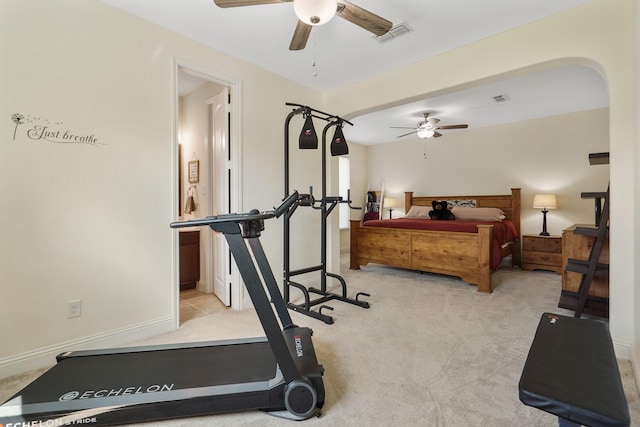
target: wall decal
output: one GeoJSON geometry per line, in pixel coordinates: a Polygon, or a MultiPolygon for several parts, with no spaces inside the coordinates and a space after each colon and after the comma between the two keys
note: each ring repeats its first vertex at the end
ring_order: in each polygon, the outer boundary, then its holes
{"type": "Polygon", "coordinates": [[[14,141],[22,135],[22,130],[24,130],[24,135],[28,138],[35,141],[45,141],[54,143],[71,144],[83,144],[100,147],[106,146],[106,143],[101,142],[95,134],[80,133],[64,127],[62,121],[51,123],[49,119],[16,113],[11,116],[12,121],[15,125],[13,135],[14,141]],[[27,125],[22,129],[22,125],[27,125]]]}

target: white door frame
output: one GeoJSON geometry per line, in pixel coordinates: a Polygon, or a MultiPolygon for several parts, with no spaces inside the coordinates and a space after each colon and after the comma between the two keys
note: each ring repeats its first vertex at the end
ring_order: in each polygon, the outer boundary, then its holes
{"type": "MultiPolygon", "coordinates": [[[[242,129],[241,125],[242,109],[242,81],[219,72],[211,70],[185,60],[173,58],[173,116],[172,167],[172,196],[173,202],[172,213],[172,221],[178,221],[177,207],[179,202],[178,177],[178,133],[179,129],[178,114],[178,74],[180,69],[187,70],[191,73],[206,80],[228,87],[231,93],[230,113],[231,117],[229,125],[230,137],[229,141],[231,153],[231,183],[230,188],[231,212],[242,212],[242,129]]],[[[173,311],[175,328],[179,327],[179,250],[178,233],[174,231],[172,244],[173,274],[173,311]]],[[[233,262],[231,277],[232,282],[231,295],[232,309],[242,309],[244,298],[244,286],[237,268],[233,262]]]]}

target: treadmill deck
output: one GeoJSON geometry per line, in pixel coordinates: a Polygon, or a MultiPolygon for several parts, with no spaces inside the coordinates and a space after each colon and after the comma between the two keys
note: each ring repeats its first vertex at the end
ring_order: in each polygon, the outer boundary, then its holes
{"type": "Polygon", "coordinates": [[[18,393],[0,407],[0,420],[10,419],[23,420],[45,419],[54,414],[85,413],[89,410],[99,408],[120,410],[125,407],[159,404],[164,406],[179,405],[190,399],[208,398],[212,396],[267,392],[283,381],[268,341],[264,338],[201,343],[74,352],[61,355],[57,364],[18,393]]]}

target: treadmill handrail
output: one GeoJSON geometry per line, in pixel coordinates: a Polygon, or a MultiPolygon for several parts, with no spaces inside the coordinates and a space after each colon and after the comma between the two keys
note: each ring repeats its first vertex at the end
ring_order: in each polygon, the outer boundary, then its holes
{"type": "Polygon", "coordinates": [[[184,221],[172,222],[170,225],[171,228],[181,228],[234,222],[238,223],[243,222],[257,221],[276,217],[278,218],[298,200],[298,193],[295,189],[292,194],[287,197],[278,207],[271,211],[266,211],[260,212],[255,210],[245,213],[239,213],[221,214],[198,219],[184,221]]]}

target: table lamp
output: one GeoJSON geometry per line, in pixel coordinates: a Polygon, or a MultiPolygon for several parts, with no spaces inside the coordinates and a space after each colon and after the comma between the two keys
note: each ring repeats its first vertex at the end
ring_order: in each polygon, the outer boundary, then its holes
{"type": "Polygon", "coordinates": [[[548,236],[550,235],[547,231],[546,215],[549,209],[557,209],[557,200],[555,194],[535,194],[533,201],[533,208],[537,208],[542,209],[543,217],[543,227],[542,232],[538,235],[543,236],[548,236]]]}
{"type": "Polygon", "coordinates": [[[392,212],[394,208],[396,205],[396,199],[394,198],[384,198],[383,203],[384,207],[389,210],[389,219],[392,219],[392,212]]]}

